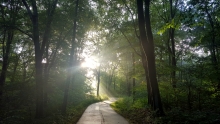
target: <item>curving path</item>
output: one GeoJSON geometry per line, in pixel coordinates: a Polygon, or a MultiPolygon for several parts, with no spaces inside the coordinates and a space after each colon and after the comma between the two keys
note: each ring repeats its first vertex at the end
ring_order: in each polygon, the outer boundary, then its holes
{"type": "Polygon", "coordinates": [[[78,124],[129,124],[127,120],[126,120],[120,115],[115,112],[110,106],[111,103],[116,101],[116,99],[114,98],[110,98],[109,100],[97,103],[91,104],[93,105],[88,106],[84,113],[80,119],[77,123],[78,124]]]}

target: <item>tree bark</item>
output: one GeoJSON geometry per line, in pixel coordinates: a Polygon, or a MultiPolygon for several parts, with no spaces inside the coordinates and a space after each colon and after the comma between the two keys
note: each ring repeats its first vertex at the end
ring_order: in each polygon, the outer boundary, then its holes
{"type": "Polygon", "coordinates": [[[99,97],[99,93],[100,81],[100,64],[99,66],[98,74],[97,77],[98,75],[97,80],[98,80],[97,85],[97,97],[99,97]]]}
{"type": "MultiPolygon", "coordinates": [[[[78,16],[77,18],[78,12],[79,0],[76,0],[75,13],[75,15],[73,27],[73,32],[71,46],[70,54],[69,67],[70,68],[74,65],[73,63],[75,47],[76,31],[77,26],[76,22],[77,24],[77,20],[78,16]]],[[[73,73],[72,69],[68,69],[69,73],[68,71],[68,74],[65,87],[64,96],[62,108],[62,114],[65,114],[66,113],[66,109],[68,101],[69,86],[71,81],[72,81],[72,77],[73,73]]]]}
{"type": "Polygon", "coordinates": [[[46,45],[45,45],[48,41],[49,37],[48,36],[50,32],[50,29],[52,21],[52,16],[54,15],[55,7],[56,9],[56,4],[58,0],[54,0],[52,9],[48,16],[48,20],[46,26],[46,27],[43,38],[42,44],[40,44],[39,24],[38,19],[38,11],[36,1],[34,0],[31,1],[33,10],[31,12],[30,8],[27,3],[26,0],[22,0],[23,3],[26,8],[29,15],[30,19],[32,23],[32,39],[34,43],[35,55],[35,66],[36,72],[35,72],[36,90],[36,113],[35,117],[38,118],[42,118],[44,113],[44,102],[43,97],[44,99],[44,92],[43,94],[44,89],[43,74],[42,76],[43,71],[42,62],[44,51],[46,45]]]}
{"type": "Polygon", "coordinates": [[[42,75],[42,66],[41,64],[42,58],[41,54],[42,55],[40,48],[39,34],[38,23],[38,12],[36,4],[36,1],[33,0],[32,3],[33,11],[32,13],[26,1],[24,0],[22,0],[22,1],[26,8],[28,12],[30,18],[32,22],[32,32],[33,36],[32,39],[34,43],[35,55],[35,67],[36,71],[35,75],[36,87],[36,118],[42,118],[43,116],[43,92],[42,75]]]}
{"type": "Polygon", "coordinates": [[[147,59],[142,47],[141,42],[140,40],[140,44],[141,48],[140,46],[141,52],[141,58],[143,67],[145,72],[145,76],[147,85],[148,99],[148,104],[151,105],[153,100],[152,99],[153,95],[152,97],[152,91],[150,81],[149,76],[148,72],[149,74],[148,70],[147,59]]]}
{"type": "MultiPolygon", "coordinates": [[[[133,93],[132,91],[133,97],[133,102],[135,99],[135,79],[134,76],[132,80],[133,86],[133,91],[132,89],[133,93]]],[[[133,52],[132,54],[132,61],[133,65],[132,63],[133,67],[133,77],[135,73],[135,57],[133,52]]]]}
{"type": "Polygon", "coordinates": [[[149,10],[150,4],[150,0],[145,0],[145,17],[144,19],[143,1],[141,0],[137,0],[138,16],[139,28],[141,40],[142,45],[145,55],[147,59],[148,71],[152,92],[153,98],[153,102],[152,106],[154,110],[157,110],[157,114],[159,115],[163,115],[164,114],[162,106],[158,84],[156,76],[156,70],[155,61],[154,48],[153,37],[151,29],[150,16],[149,10]],[[145,29],[146,26],[146,31],[145,29]]]}
{"type": "Polygon", "coordinates": [[[4,88],[6,77],[6,75],[9,63],[9,57],[11,50],[11,45],[13,41],[14,33],[14,29],[13,29],[15,25],[16,21],[17,13],[16,13],[19,8],[16,2],[12,0],[13,1],[9,1],[10,5],[8,5],[8,8],[10,12],[10,14],[12,14],[14,15],[9,17],[10,19],[6,21],[5,17],[8,18],[6,13],[5,12],[3,7],[0,8],[1,10],[2,8],[1,15],[1,16],[3,23],[9,23],[12,25],[8,27],[6,26],[5,28],[3,25],[3,32],[2,49],[2,54],[3,52],[2,60],[2,64],[0,78],[0,105],[2,102],[3,98],[4,88]]]}
{"type": "Polygon", "coordinates": [[[48,88],[49,73],[49,56],[48,58],[49,54],[48,56],[49,43],[47,43],[45,52],[47,53],[45,53],[46,63],[41,63],[45,66],[42,67],[44,68],[43,73],[43,79],[44,83],[43,81],[44,87],[46,90],[44,90],[44,99],[43,97],[44,101],[44,107],[46,108],[47,107],[48,97],[48,90],[49,86],[48,88]]]}
{"type": "Polygon", "coordinates": [[[16,55],[16,58],[14,64],[13,73],[11,79],[12,84],[13,83],[15,79],[17,68],[19,63],[20,55],[16,55]]]}
{"type": "Polygon", "coordinates": [[[173,88],[176,88],[176,69],[175,71],[176,67],[176,59],[175,50],[175,46],[174,35],[175,29],[171,28],[169,29],[170,31],[169,30],[170,35],[169,38],[170,36],[172,50],[172,54],[171,57],[172,55],[171,60],[172,60],[171,63],[173,68],[171,74],[172,84],[173,88]]]}
{"type": "MultiPolygon", "coordinates": [[[[171,42],[171,49],[172,47],[171,54],[172,54],[171,57],[172,55],[171,60],[172,60],[171,63],[173,68],[171,74],[172,84],[173,88],[176,88],[176,56],[175,51],[176,53],[175,46],[175,42],[174,38],[175,34],[173,33],[175,33],[175,29],[171,27],[170,26],[169,33],[169,39],[171,42]]],[[[175,15],[173,11],[173,1],[171,0],[169,0],[170,4],[170,18],[171,16],[170,21],[171,21],[173,20],[175,15]]]]}
{"type": "Polygon", "coordinates": [[[13,35],[14,33],[12,29],[8,29],[10,30],[6,31],[3,37],[4,37],[3,40],[3,62],[1,71],[0,80],[0,103],[2,102],[3,94],[4,86],[6,78],[6,75],[9,63],[9,57],[11,46],[12,41],[13,39],[13,35]],[[7,35],[6,46],[5,43],[5,37],[7,31],[7,35]]]}
{"type": "Polygon", "coordinates": [[[205,11],[208,17],[208,20],[210,24],[211,28],[211,33],[210,31],[211,35],[211,42],[210,49],[211,57],[211,61],[213,65],[213,70],[214,68],[217,78],[217,82],[218,82],[217,86],[217,90],[220,90],[220,79],[219,74],[220,74],[219,70],[218,61],[216,54],[217,49],[216,40],[215,26],[212,16],[211,18],[211,14],[208,12],[208,8],[206,4],[205,9],[205,11]]]}

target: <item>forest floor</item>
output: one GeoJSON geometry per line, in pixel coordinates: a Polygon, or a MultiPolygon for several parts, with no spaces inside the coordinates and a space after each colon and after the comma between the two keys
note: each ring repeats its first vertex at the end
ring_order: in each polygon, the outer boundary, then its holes
{"type": "Polygon", "coordinates": [[[89,106],[88,107],[85,111],[81,118],[80,119],[77,124],[129,124],[127,120],[125,119],[120,115],[115,112],[110,106],[110,104],[116,101],[116,98],[112,97],[110,97],[109,100],[108,100],[101,102],[95,103],[89,106]]]}

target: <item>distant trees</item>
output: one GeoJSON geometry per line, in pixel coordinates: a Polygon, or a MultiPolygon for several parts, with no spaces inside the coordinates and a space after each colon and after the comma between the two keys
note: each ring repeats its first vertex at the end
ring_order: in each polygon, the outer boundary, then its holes
{"type": "Polygon", "coordinates": [[[218,16],[220,9],[218,6],[218,5],[220,2],[218,0],[216,1],[201,1],[197,2],[193,0],[188,3],[189,7],[186,11],[190,14],[186,20],[185,18],[185,22],[187,22],[189,26],[194,28],[196,29],[190,31],[195,31],[195,35],[199,34],[201,35],[200,37],[196,37],[192,44],[194,46],[199,46],[199,49],[203,49],[205,51],[209,51],[210,55],[210,60],[213,70],[211,75],[209,76],[213,75],[214,76],[212,81],[215,82],[216,82],[216,89],[220,90],[220,79],[218,75],[220,74],[219,69],[219,40],[220,36],[218,35],[220,31],[216,30],[220,27],[220,21],[218,16]],[[196,14],[193,15],[189,13],[194,13],[196,14]],[[200,12],[196,13],[195,12],[195,11],[199,11],[200,12]],[[199,23],[197,24],[195,26],[195,23],[199,23]]]}
{"type": "Polygon", "coordinates": [[[69,62],[68,62],[69,64],[68,69],[69,67],[68,72],[67,78],[65,84],[64,98],[62,108],[62,113],[64,114],[66,113],[66,109],[68,100],[69,88],[70,84],[73,80],[74,73],[72,72],[74,72],[73,69],[70,69],[76,65],[76,63],[74,63],[74,58],[75,60],[74,56],[75,52],[74,54],[76,47],[76,39],[77,23],[79,4],[79,0],[76,0],[75,3],[74,19],[73,24],[73,29],[71,45],[70,52],[69,62]]]}
{"type": "Polygon", "coordinates": [[[1,30],[1,49],[2,55],[1,53],[2,60],[1,60],[2,62],[0,78],[0,104],[1,104],[4,91],[5,81],[6,80],[8,67],[10,63],[9,59],[10,55],[12,52],[12,45],[14,40],[15,42],[15,36],[14,36],[16,32],[15,29],[17,22],[18,15],[17,11],[20,11],[19,5],[21,4],[19,2],[15,0],[15,1],[13,0],[13,1],[9,3],[6,5],[2,5],[0,6],[1,10],[1,30]],[[10,16],[6,15],[8,14],[12,15],[10,16]]]}
{"type": "Polygon", "coordinates": [[[87,99],[86,93],[91,91],[86,82],[85,73],[86,73],[83,69],[79,67],[82,57],[80,54],[82,51],[85,34],[91,26],[96,18],[88,2],[82,2],[82,6],[74,12],[76,2],[52,0],[47,1],[25,0],[20,1],[18,0],[12,0],[8,1],[0,1],[0,39],[1,43],[0,56],[1,61],[0,66],[0,102],[1,106],[0,117],[1,118],[0,123],[7,122],[6,117],[10,119],[12,124],[15,119],[12,119],[8,116],[17,114],[20,117],[25,119],[20,122],[27,121],[27,120],[33,118],[33,114],[38,119],[47,116],[51,112],[59,108],[60,110],[61,103],[56,100],[62,98],[58,95],[64,93],[64,89],[75,87],[80,90],[75,93],[71,90],[69,92],[69,96],[65,95],[66,99],[68,97],[69,101],[64,104],[66,108],[75,97],[75,104],[79,104],[80,101],[87,99]],[[76,74],[78,78],[74,80],[69,81],[70,86],[64,87],[64,79],[67,78],[67,74],[72,76],[72,73],[67,73],[68,70],[73,70],[68,68],[72,68],[72,63],[79,72],[76,74]],[[76,23],[80,26],[80,30],[76,30],[76,23]],[[75,14],[79,15],[77,20],[74,18],[75,14]],[[73,46],[71,52],[69,51],[69,46],[73,46]],[[73,30],[78,31],[77,35],[75,35],[73,30]],[[75,56],[74,60],[69,56],[70,52],[72,57],[75,56]],[[83,98],[78,101],[77,96],[83,98]],[[73,81],[77,82],[73,86],[73,81]],[[52,100],[54,106],[51,107],[52,100]],[[14,103],[18,103],[15,108],[14,103]],[[35,108],[35,114],[32,113],[35,108]],[[24,115],[29,112],[28,116],[24,115]],[[71,25],[75,22],[75,26],[71,25]],[[69,42],[73,39],[73,43],[69,42]]]}
{"type": "MultiPolygon", "coordinates": [[[[0,103],[1,101],[0,117],[5,122],[10,120],[14,121],[10,115],[18,115],[25,118],[24,120],[32,119],[35,114],[37,119],[48,115],[60,108],[62,113],[66,113],[69,105],[77,105],[83,100],[89,98],[87,93],[92,91],[88,80],[93,80],[95,75],[97,88],[96,95],[100,96],[100,89],[103,84],[109,90],[119,95],[128,96],[134,108],[149,105],[160,114],[163,114],[163,110],[168,114],[173,112],[176,107],[184,112],[198,110],[202,113],[204,108],[208,110],[218,103],[219,99],[220,80],[219,61],[220,56],[219,51],[220,46],[219,41],[220,14],[219,0],[212,1],[196,0],[156,0],[152,1],[148,0],[138,0],[134,1],[124,0],[104,0],[106,1],[95,0],[89,1],[85,0],[65,1],[51,0],[47,1],[25,0],[0,1],[0,72],[0,103]],[[81,68],[80,64],[84,59],[85,55],[96,58],[99,65],[92,69],[81,68]],[[89,78],[85,76],[88,70],[93,73],[93,77],[89,78]]],[[[18,122],[24,122],[22,119],[18,122]]]]}
{"type": "MultiPolygon", "coordinates": [[[[116,72],[116,84],[116,89],[120,89],[121,93],[126,93],[129,89],[129,85],[133,81],[129,80],[134,77],[137,85],[136,85],[130,89],[136,92],[141,84],[141,81],[146,81],[147,85],[146,89],[148,92],[148,102],[154,109],[163,110],[159,100],[153,101],[153,97],[159,99],[159,89],[153,90],[152,87],[159,87],[162,89],[161,93],[161,97],[165,105],[165,109],[170,108],[166,106],[180,106],[181,102],[186,103],[189,109],[192,109],[195,99],[191,99],[197,94],[201,95],[201,87],[197,84],[213,84],[215,91],[213,91],[217,98],[219,82],[218,79],[218,61],[218,46],[217,39],[219,39],[217,28],[219,24],[219,17],[215,14],[219,13],[219,7],[216,6],[219,1],[202,1],[196,2],[193,0],[187,2],[180,0],[144,1],[143,5],[140,4],[141,0],[139,2],[139,7],[143,8],[138,14],[143,11],[141,22],[140,19],[140,14],[137,18],[137,3],[125,0],[119,1],[104,1],[98,10],[101,17],[104,17],[101,20],[103,26],[108,27],[109,32],[106,38],[107,42],[107,48],[102,50],[104,51],[111,50],[108,46],[112,45],[112,49],[118,47],[115,51],[118,56],[116,59],[120,60],[116,72]],[[201,63],[207,70],[212,69],[206,72],[207,76],[202,77],[197,75],[196,74],[199,68],[192,68],[192,66],[201,66],[201,63]],[[135,53],[135,74],[132,73],[131,58],[127,57],[131,51],[135,53]],[[157,73],[149,73],[149,70],[153,71],[153,68],[156,68],[157,73]],[[130,65],[129,69],[125,68],[126,64],[130,65]],[[155,60],[155,65],[152,66],[152,60],[155,60]],[[155,86],[156,83],[151,83],[152,80],[160,85],[155,86]],[[140,61],[142,61],[142,69],[140,66],[140,61]],[[145,80],[143,80],[143,75],[145,72],[145,80]],[[149,42],[144,43],[142,39],[149,42]],[[154,105],[154,101],[158,103],[157,105],[154,105]],[[147,4],[147,3],[151,3],[151,7],[147,4]],[[152,30],[150,30],[149,26],[152,26],[152,30]],[[187,73],[191,71],[191,75],[187,73]],[[107,8],[106,11],[102,8],[107,8]],[[137,26],[139,22],[139,29],[137,26]],[[215,40],[213,43],[213,36],[215,40]],[[141,45],[138,44],[140,40],[141,45]],[[144,45],[146,47],[142,49],[144,45]],[[147,14],[149,11],[150,15],[147,14]],[[151,90],[156,92],[151,92],[151,90]],[[157,97],[154,96],[155,93],[157,97]]],[[[199,97],[200,101],[199,104],[201,107],[201,97],[199,97]]],[[[137,94],[133,96],[138,98],[138,90],[137,94]]],[[[107,55],[111,55],[108,52],[107,55]]]]}

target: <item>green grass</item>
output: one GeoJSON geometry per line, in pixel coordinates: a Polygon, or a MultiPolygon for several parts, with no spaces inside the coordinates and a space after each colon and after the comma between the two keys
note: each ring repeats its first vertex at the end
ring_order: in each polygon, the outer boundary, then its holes
{"type": "Polygon", "coordinates": [[[205,109],[201,111],[197,110],[192,110],[190,111],[184,110],[180,108],[175,108],[175,107],[168,111],[166,111],[166,116],[161,117],[157,117],[155,116],[155,112],[151,111],[149,107],[145,105],[147,105],[147,100],[145,99],[137,99],[137,100],[133,102],[131,97],[126,97],[120,99],[114,103],[111,104],[111,107],[118,113],[127,119],[132,124],[220,124],[220,119],[219,108],[215,107],[217,108],[214,110],[205,109]]]}
{"type": "Polygon", "coordinates": [[[131,97],[124,97],[126,98],[122,98],[115,102],[110,105],[115,111],[124,117],[132,124],[140,124],[144,123],[151,124],[155,124],[159,123],[159,120],[152,117],[154,113],[144,104],[147,101],[145,100],[138,100],[134,102],[133,101],[131,97]]]}

